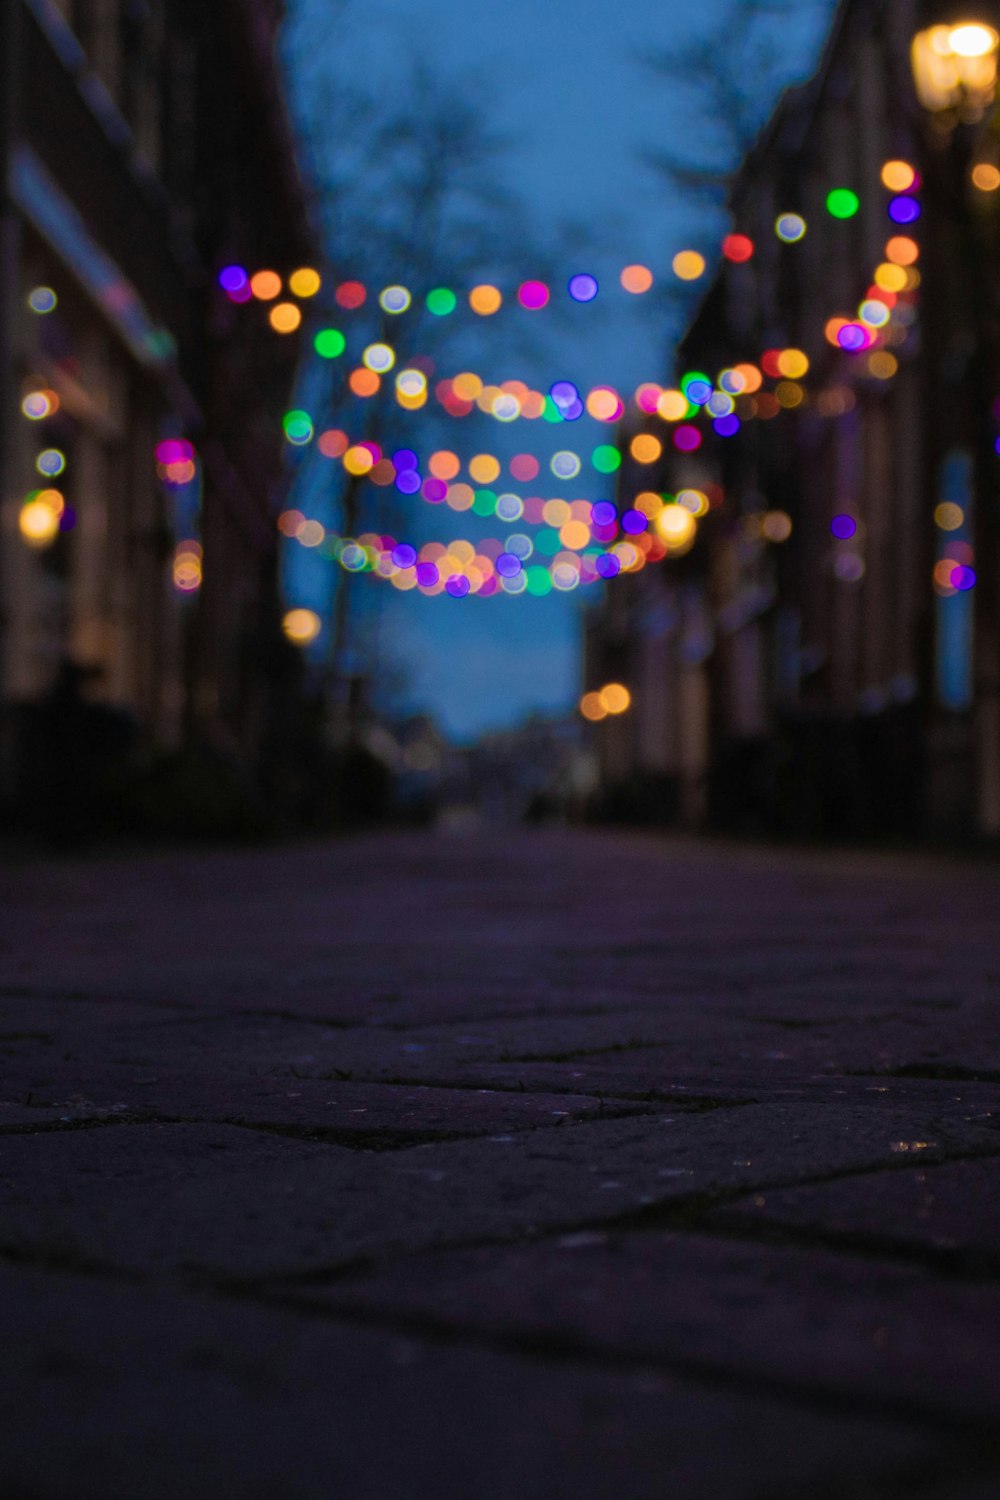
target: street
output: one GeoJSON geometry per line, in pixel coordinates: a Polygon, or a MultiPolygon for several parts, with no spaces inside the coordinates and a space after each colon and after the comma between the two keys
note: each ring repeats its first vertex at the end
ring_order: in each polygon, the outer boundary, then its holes
{"type": "Polygon", "coordinates": [[[5,1353],[0,1491],[14,1500],[208,1500],[514,1500],[834,1500],[876,1497],[990,1500],[1000,1491],[1000,1033],[1000,869],[925,855],[787,851],[604,831],[390,833],[280,849],[162,853],[8,865],[2,878],[0,1315],[5,1353]]]}

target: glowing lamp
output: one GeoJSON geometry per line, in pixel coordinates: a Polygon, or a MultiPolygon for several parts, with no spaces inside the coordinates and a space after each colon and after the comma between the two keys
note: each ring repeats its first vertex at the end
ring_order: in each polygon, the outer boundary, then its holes
{"type": "Polygon", "coordinates": [[[920,32],[912,39],[911,60],[916,93],[921,104],[936,114],[959,109],[966,118],[980,118],[996,97],[1000,34],[991,26],[975,21],[969,21],[956,25],[936,25],[920,32]]]}

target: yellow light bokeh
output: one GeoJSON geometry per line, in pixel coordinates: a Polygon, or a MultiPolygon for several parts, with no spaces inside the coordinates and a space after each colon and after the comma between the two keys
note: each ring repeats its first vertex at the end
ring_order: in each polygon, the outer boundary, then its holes
{"type": "Polygon", "coordinates": [[[579,709],[582,716],[590,722],[599,722],[607,717],[607,712],[602,705],[600,694],[596,692],[587,692],[580,700],[579,709]]]}
{"type": "Polygon", "coordinates": [[[355,476],[361,476],[369,473],[374,466],[375,460],[373,455],[369,449],[360,445],[353,445],[345,453],[343,457],[343,466],[348,473],[355,476]]]}
{"type": "Polygon", "coordinates": [[[606,714],[613,715],[623,714],[630,708],[632,701],[631,692],[621,683],[611,683],[604,686],[600,691],[598,696],[600,705],[606,714]]]}
{"type": "Polygon", "coordinates": [[[993,192],[1000,189],[1000,170],[995,165],[988,163],[978,163],[973,167],[971,175],[973,184],[980,192],[993,192]]]}
{"type": "Polygon", "coordinates": [[[780,374],[790,380],[799,380],[809,371],[809,360],[803,351],[795,348],[782,350],[778,357],[777,363],[780,374]]]}
{"type": "Polygon", "coordinates": [[[960,506],[952,502],[942,502],[936,506],[934,513],[935,525],[940,529],[946,531],[957,531],[965,522],[965,513],[960,506]]]}
{"type": "Polygon", "coordinates": [[[289,278],[289,291],[298,298],[307,299],[317,294],[322,284],[321,276],[314,268],[304,267],[293,272],[289,278]]]}
{"type": "Polygon", "coordinates": [[[276,304],[269,312],[269,322],[275,331],[282,334],[290,334],[298,329],[302,321],[302,312],[294,303],[283,302],[276,304]]]}
{"type": "Polygon", "coordinates": [[[982,58],[997,50],[999,38],[996,30],[989,26],[978,23],[964,23],[953,27],[948,34],[948,41],[951,52],[958,57],[967,58],[982,58]]]}
{"type": "Polygon", "coordinates": [[[748,395],[754,394],[761,389],[763,382],[763,377],[759,367],[749,363],[741,363],[734,367],[735,372],[742,377],[744,383],[742,393],[748,395]]]}
{"type": "Polygon", "coordinates": [[[880,350],[871,354],[868,359],[868,370],[876,378],[882,380],[891,379],[898,372],[898,361],[895,356],[888,352],[880,350]]]}
{"type": "Polygon", "coordinates": [[[915,169],[907,162],[898,159],[885,162],[881,172],[881,181],[886,188],[895,193],[906,193],[913,187],[917,176],[915,169]]]}
{"type": "Polygon", "coordinates": [[[502,295],[498,288],[490,284],[482,284],[473,288],[469,295],[469,304],[473,311],[481,316],[490,316],[496,313],[502,305],[502,295]]]}
{"type": "Polygon", "coordinates": [[[784,380],[776,386],[774,394],[775,398],[781,407],[787,410],[792,410],[801,405],[805,399],[805,394],[801,386],[794,381],[784,380]]]}
{"type": "Polygon", "coordinates": [[[677,504],[668,504],[657,516],[654,524],[657,534],[670,550],[688,547],[693,542],[697,529],[697,523],[694,515],[684,506],[677,504]]]}
{"type": "Polygon", "coordinates": [[[633,503],[633,508],[652,520],[663,510],[664,502],[660,495],[651,491],[644,491],[637,495],[633,503]]]}
{"type": "Polygon", "coordinates": [[[302,607],[285,612],[282,622],[282,628],[286,638],[296,645],[304,646],[310,644],[319,635],[322,625],[319,615],[314,611],[302,607]]]}
{"type": "Polygon", "coordinates": [[[65,510],[65,500],[63,494],[56,488],[44,488],[33,495],[32,499],[37,503],[47,506],[55,515],[58,520],[65,510]]]}
{"type": "Polygon", "coordinates": [[[455,376],[452,382],[452,389],[456,397],[464,401],[474,402],[483,389],[483,382],[479,376],[471,372],[464,372],[455,376]]]}
{"type": "Polygon", "coordinates": [[[42,549],[52,544],[59,532],[59,514],[55,509],[36,497],[21,507],[18,520],[19,530],[24,541],[33,548],[42,549]]]}
{"type": "Polygon", "coordinates": [[[895,293],[899,293],[907,288],[907,272],[904,267],[890,262],[884,262],[877,267],[874,278],[875,283],[881,290],[895,293]]]}
{"type": "Polygon", "coordinates": [[[672,266],[675,276],[684,281],[693,281],[698,279],[705,273],[706,263],[704,256],[694,250],[686,250],[678,253],[673,259],[672,266]]]}
{"type": "Polygon", "coordinates": [[[664,421],[677,422],[683,420],[689,411],[689,402],[681,391],[674,389],[663,390],[657,401],[657,413],[664,421]]]}
{"type": "Polygon", "coordinates": [[[630,445],[630,453],[635,461],[642,464],[650,464],[656,462],[660,457],[663,450],[661,441],[652,434],[640,433],[634,437],[630,445]]]}
{"type": "Polygon", "coordinates": [[[477,484],[488,485],[497,479],[501,471],[501,465],[494,455],[487,454],[477,454],[469,461],[468,468],[469,475],[477,484]]]}
{"type": "Polygon", "coordinates": [[[559,536],[563,547],[575,551],[582,551],[589,543],[591,539],[591,531],[589,526],[581,520],[569,519],[560,529],[559,536]]]}

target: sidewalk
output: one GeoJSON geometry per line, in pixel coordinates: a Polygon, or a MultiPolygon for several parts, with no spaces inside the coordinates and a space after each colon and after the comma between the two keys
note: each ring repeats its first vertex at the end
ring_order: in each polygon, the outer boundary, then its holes
{"type": "Polygon", "coordinates": [[[604,833],[520,833],[467,837],[411,833],[281,851],[185,854],[7,868],[0,880],[0,1315],[6,1373],[0,1394],[0,1492],[6,1500],[719,1500],[995,1500],[1000,1493],[1000,868],[916,857],[787,853],[604,833]]]}

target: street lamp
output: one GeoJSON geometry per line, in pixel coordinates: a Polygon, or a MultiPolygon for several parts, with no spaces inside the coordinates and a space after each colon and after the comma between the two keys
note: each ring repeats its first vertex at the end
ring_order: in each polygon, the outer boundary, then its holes
{"type": "MultiPolygon", "coordinates": [[[[968,177],[981,192],[995,189],[988,159],[976,161],[993,135],[991,116],[997,100],[1000,31],[976,18],[964,18],[928,27],[912,38],[911,57],[916,96],[931,118],[930,144],[935,148],[924,156],[926,192],[934,197],[944,220],[928,259],[940,268],[951,267],[938,281],[937,308],[932,310],[940,350],[954,342],[954,329],[962,327],[971,349],[959,387],[948,397],[948,414],[937,430],[937,456],[942,477],[948,457],[965,457],[969,465],[967,504],[976,552],[985,563],[970,607],[974,616],[966,693],[972,716],[976,825],[980,833],[1000,834],[1000,582],[992,568],[1000,546],[1000,515],[994,502],[995,464],[992,398],[1000,371],[1000,307],[995,276],[997,246],[995,217],[968,201],[968,177]]],[[[936,390],[930,424],[940,423],[940,390],[936,390]]]]}
{"type": "Polygon", "coordinates": [[[958,110],[967,121],[981,118],[996,97],[1000,35],[993,27],[977,21],[964,21],[955,25],[935,25],[918,33],[912,41],[911,58],[917,95],[922,105],[934,113],[958,110]]]}

